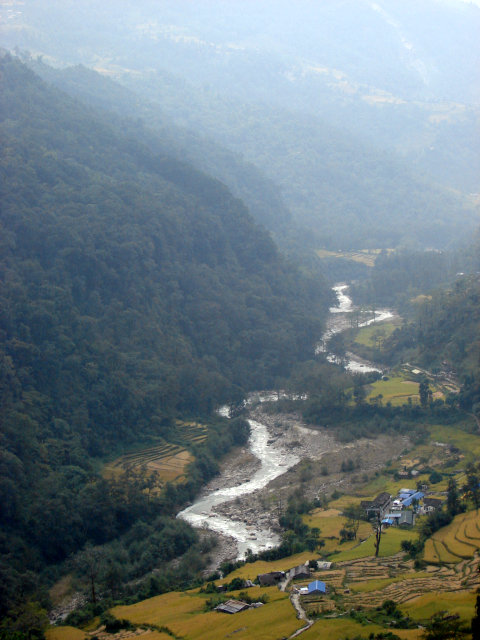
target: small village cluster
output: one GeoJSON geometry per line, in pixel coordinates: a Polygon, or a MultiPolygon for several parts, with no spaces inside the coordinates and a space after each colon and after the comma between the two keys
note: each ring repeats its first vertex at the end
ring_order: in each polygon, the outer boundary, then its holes
{"type": "Polygon", "coordinates": [[[361,505],[365,512],[367,519],[375,519],[380,518],[382,525],[386,528],[390,526],[400,526],[409,527],[414,526],[416,515],[421,515],[429,513],[441,508],[444,502],[442,498],[426,496],[428,485],[422,484],[416,489],[402,488],[394,499],[388,492],[382,492],[373,501],[362,501],[361,505]]]}
{"type": "MultiPolygon", "coordinates": [[[[294,580],[308,580],[311,576],[311,567],[307,564],[303,564],[292,568],[288,571],[275,571],[257,576],[257,581],[260,586],[277,586],[285,588],[286,584],[294,580]]],[[[263,605],[259,602],[249,604],[243,601],[231,599],[217,606],[216,611],[224,613],[233,614],[249,608],[256,608],[263,605]]],[[[292,592],[302,595],[323,595],[327,593],[328,589],[324,581],[314,580],[305,587],[298,587],[294,586],[292,592]]],[[[320,560],[317,563],[317,570],[329,570],[333,563],[320,560]]],[[[246,588],[256,586],[249,580],[245,580],[242,588],[246,588]]],[[[223,585],[216,588],[221,592],[223,585]]]]}
{"type": "MultiPolygon", "coordinates": [[[[445,500],[438,497],[427,496],[428,484],[421,484],[416,489],[402,488],[394,498],[387,492],[382,492],[372,500],[364,501],[360,503],[367,519],[372,520],[380,520],[382,528],[396,526],[408,528],[414,526],[416,516],[426,514],[441,508],[445,500]]],[[[288,571],[275,571],[264,574],[258,574],[256,582],[261,586],[277,586],[285,588],[287,583],[299,580],[305,581],[311,578],[311,570],[308,564],[294,567],[288,571]]],[[[324,595],[328,593],[328,587],[325,582],[316,579],[305,586],[293,585],[292,592],[302,596],[315,595],[324,595]]],[[[260,607],[262,603],[249,604],[238,600],[229,600],[215,607],[218,612],[233,614],[251,607],[260,607]]],[[[331,562],[319,560],[317,564],[317,570],[328,570],[333,566],[331,562]]],[[[243,583],[243,588],[256,586],[249,579],[243,583]]],[[[223,585],[216,588],[222,592],[227,588],[223,585]]]]}

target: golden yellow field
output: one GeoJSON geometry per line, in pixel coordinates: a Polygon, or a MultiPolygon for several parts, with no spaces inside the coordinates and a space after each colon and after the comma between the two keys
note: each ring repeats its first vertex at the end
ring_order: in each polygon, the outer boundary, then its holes
{"type": "Polygon", "coordinates": [[[466,540],[474,542],[480,545],[480,519],[477,520],[473,520],[467,521],[466,520],[464,528],[464,533],[466,540]]]}
{"type": "MultiPolygon", "coordinates": [[[[287,594],[280,591],[275,587],[265,588],[256,587],[248,590],[249,595],[252,599],[266,593],[270,601],[257,609],[251,609],[232,615],[225,614],[214,611],[204,612],[204,605],[209,594],[201,594],[197,591],[165,594],[130,606],[117,607],[111,611],[117,618],[125,618],[136,624],[151,624],[168,627],[177,636],[187,637],[191,640],[219,640],[234,634],[235,639],[244,640],[255,638],[262,640],[275,640],[281,637],[287,637],[301,626],[296,618],[295,611],[290,602],[287,594]]],[[[238,597],[238,592],[231,593],[232,598],[238,597]]]]}
{"type": "Polygon", "coordinates": [[[475,593],[466,590],[455,593],[453,592],[431,592],[413,599],[399,606],[402,611],[417,620],[427,620],[435,613],[442,611],[448,611],[451,613],[458,613],[464,620],[471,620],[474,614],[476,597],[475,593]]]}
{"type": "Polygon", "coordinates": [[[468,559],[472,557],[476,549],[480,549],[480,534],[478,538],[468,538],[464,536],[468,526],[468,531],[474,533],[480,521],[480,515],[475,511],[471,511],[466,513],[457,515],[450,524],[436,532],[433,535],[426,543],[424,553],[424,561],[431,563],[459,563],[463,559],[468,559]]]}
{"type": "Polygon", "coordinates": [[[129,468],[136,472],[144,470],[146,474],[151,474],[155,473],[159,483],[172,482],[179,482],[185,479],[185,470],[187,465],[194,460],[191,453],[179,445],[169,444],[163,444],[119,457],[112,462],[105,465],[103,473],[105,477],[117,477],[125,472],[129,468]]]}
{"type": "Polygon", "coordinates": [[[332,553],[337,550],[345,551],[350,549],[357,545],[360,540],[364,540],[373,532],[370,524],[366,522],[361,522],[358,531],[356,540],[340,543],[340,530],[344,528],[346,521],[345,516],[341,515],[341,511],[337,509],[327,509],[329,510],[316,509],[310,514],[303,517],[305,523],[310,527],[316,527],[320,529],[320,537],[326,543],[322,549],[322,553],[332,553]]]}
{"type": "Polygon", "coordinates": [[[296,566],[303,564],[313,559],[317,559],[318,555],[310,552],[302,552],[302,553],[270,562],[264,561],[258,561],[254,563],[248,563],[237,569],[232,573],[228,575],[228,579],[225,581],[229,582],[234,578],[251,579],[253,580],[257,575],[275,571],[286,571],[296,566]]]}
{"type": "Polygon", "coordinates": [[[337,258],[357,262],[369,267],[373,267],[377,258],[381,251],[380,249],[366,249],[354,251],[333,251],[324,249],[320,249],[316,251],[317,256],[322,259],[329,258],[337,258]]]}
{"type": "Polygon", "coordinates": [[[47,640],[84,640],[85,636],[85,632],[75,628],[68,626],[64,626],[60,627],[52,627],[47,630],[45,635],[47,640]]]}
{"type": "MultiPolygon", "coordinates": [[[[398,553],[401,549],[401,540],[416,540],[419,534],[415,531],[403,529],[395,527],[391,527],[382,533],[379,552],[379,557],[388,557],[398,553]]],[[[338,554],[332,555],[329,559],[337,562],[374,556],[375,552],[375,542],[373,534],[370,537],[359,545],[347,551],[342,551],[338,554]]]]}

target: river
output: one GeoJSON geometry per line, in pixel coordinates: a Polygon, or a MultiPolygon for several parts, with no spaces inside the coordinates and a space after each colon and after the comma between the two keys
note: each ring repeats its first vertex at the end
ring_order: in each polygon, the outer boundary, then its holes
{"type": "MultiPolygon", "coordinates": [[[[338,305],[329,309],[330,316],[327,322],[327,328],[316,348],[316,353],[326,352],[326,345],[331,336],[351,327],[349,315],[357,310],[348,294],[347,296],[348,285],[344,284],[338,284],[332,288],[337,297],[338,305]]],[[[353,373],[383,372],[373,364],[360,358],[351,352],[347,352],[346,359],[345,368],[353,373]]],[[[363,327],[384,321],[393,317],[393,312],[389,309],[380,309],[371,312],[370,317],[358,322],[358,327],[363,327]]],[[[338,358],[333,354],[328,354],[327,359],[332,362],[336,362],[338,358]]]]}
{"type": "MultiPolygon", "coordinates": [[[[179,513],[177,517],[184,519],[196,527],[204,527],[235,539],[237,543],[239,558],[243,558],[248,548],[255,552],[278,545],[280,541],[279,535],[262,522],[235,519],[223,516],[215,511],[215,507],[260,489],[298,463],[301,459],[272,441],[266,424],[250,419],[251,433],[249,443],[250,451],[260,460],[260,465],[250,479],[235,486],[209,491],[207,487],[203,494],[190,506],[179,513]]],[[[316,349],[316,354],[322,351],[330,336],[349,327],[348,316],[355,308],[347,293],[347,285],[339,284],[333,288],[339,301],[338,306],[330,309],[330,317],[327,324],[327,329],[316,349]]],[[[351,353],[346,367],[353,371],[380,371],[370,363],[362,362],[351,353]]],[[[371,318],[358,325],[363,326],[389,318],[393,315],[389,310],[380,310],[371,318]]],[[[261,402],[277,399],[277,394],[269,393],[263,395],[258,393],[250,395],[249,402],[261,402]]],[[[328,354],[329,360],[336,357],[332,354],[328,354]]],[[[227,415],[225,407],[221,412],[227,415]]]]}

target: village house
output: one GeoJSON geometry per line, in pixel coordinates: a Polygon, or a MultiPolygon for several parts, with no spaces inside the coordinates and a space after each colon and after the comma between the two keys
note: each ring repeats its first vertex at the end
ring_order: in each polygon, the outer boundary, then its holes
{"type": "Polygon", "coordinates": [[[402,511],[401,516],[398,523],[400,527],[406,527],[406,528],[414,526],[415,522],[415,514],[414,512],[409,510],[404,510],[406,511],[402,511]]]}
{"type": "Polygon", "coordinates": [[[260,586],[275,586],[280,582],[285,579],[285,572],[281,571],[272,572],[265,574],[261,574],[257,575],[257,580],[260,586]]]}
{"type": "Polygon", "coordinates": [[[417,491],[409,495],[404,498],[402,498],[402,494],[399,495],[402,499],[402,503],[404,508],[420,502],[424,497],[424,493],[419,491],[417,491]]]}
{"type": "Polygon", "coordinates": [[[399,521],[401,517],[401,512],[399,511],[392,511],[394,512],[387,513],[382,521],[382,524],[387,524],[387,526],[398,525],[399,521]]]}
{"type": "Polygon", "coordinates": [[[251,607],[248,604],[242,601],[235,600],[231,599],[215,607],[216,611],[230,614],[234,614],[247,609],[251,607]]]}
{"type": "Polygon", "coordinates": [[[308,585],[308,595],[325,595],[327,591],[327,588],[325,583],[321,581],[317,580],[315,580],[308,585]]]}
{"type": "Polygon", "coordinates": [[[437,510],[441,508],[445,501],[439,498],[429,497],[425,497],[423,501],[423,505],[422,512],[425,513],[429,513],[437,510]]]}
{"type": "Polygon", "coordinates": [[[381,492],[375,499],[371,501],[361,501],[361,507],[365,510],[366,516],[368,519],[380,517],[382,519],[390,508],[391,504],[391,496],[386,492],[381,492]]]}
{"type": "Polygon", "coordinates": [[[289,578],[290,580],[301,579],[309,578],[310,576],[310,570],[308,566],[306,565],[299,565],[299,566],[292,568],[289,572],[289,578]]]}

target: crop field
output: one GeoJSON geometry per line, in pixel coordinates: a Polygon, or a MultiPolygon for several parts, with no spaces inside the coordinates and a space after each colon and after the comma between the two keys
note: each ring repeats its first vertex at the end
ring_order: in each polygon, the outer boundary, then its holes
{"type": "Polygon", "coordinates": [[[138,628],[138,629],[123,630],[115,634],[109,633],[95,629],[90,633],[71,627],[65,626],[48,629],[46,632],[46,640],[85,640],[93,635],[99,640],[128,640],[138,638],[141,640],[171,640],[172,636],[166,633],[155,630],[138,628]]]}
{"type": "MultiPolygon", "coordinates": [[[[380,544],[379,557],[386,557],[394,555],[401,551],[401,540],[416,540],[418,537],[418,532],[396,527],[392,527],[383,532],[380,544]]],[[[369,538],[357,546],[349,550],[341,552],[337,554],[333,554],[329,559],[337,562],[369,557],[375,555],[374,538],[373,533],[369,538]]]]}
{"type": "Polygon", "coordinates": [[[477,461],[480,456],[480,434],[467,432],[456,426],[451,427],[444,425],[434,425],[429,428],[431,440],[442,442],[457,447],[465,456],[465,460],[461,466],[465,467],[465,461],[473,460],[477,461]]]}
{"type": "Polygon", "coordinates": [[[148,474],[155,473],[158,479],[160,484],[167,482],[180,482],[185,479],[185,468],[193,459],[192,454],[184,448],[179,445],[169,443],[165,443],[122,456],[104,466],[104,477],[117,477],[124,473],[128,469],[138,472],[144,470],[148,474]]]}
{"type": "Polygon", "coordinates": [[[320,536],[326,545],[322,548],[322,552],[329,554],[337,550],[347,551],[358,544],[359,540],[365,539],[371,534],[372,530],[371,525],[366,522],[361,522],[359,528],[357,535],[357,540],[340,542],[340,530],[344,528],[346,519],[338,509],[327,509],[329,510],[316,509],[309,516],[304,516],[303,520],[309,527],[318,527],[320,530],[320,536]]]}
{"type": "Polygon", "coordinates": [[[354,340],[354,342],[368,347],[375,348],[379,339],[382,340],[390,336],[399,325],[392,322],[383,322],[380,324],[375,324],[360,328],[356,333],[354,340]]]}
{"type": "MultiPolygon", "coordinates": [[[[263,640],[275,640],[280,637],[288,637],[301,626],[286,593],[279,591],[276,587],[264,588],[255,587],[248,590],[249,595],[252,599],[266,593],[270,600],[264,606],[231,615],[224,614],[213,611],[205,612],[204,605],[210,594],[201,594],[197,591],[165,594],[133,605],[113,608],[112,613],[119,618],[126,618],[135,624],[149,624],[168,627],[175,636],[187,637],[191,640],[219,640],[234,634],[235,639],[242,640],[256,638],[263,640]]],[[[232,592],[231,597],[238,598],[238,592],[232,592]]]]}
{"type": "Polygon", "coordinates": [[[318,257],[322,259],[329,258],[335,258],[353,261],[353,262],[357,262],[369,267],[373,267],[377,258],[381,251],[380,249],[368,249],[353,251],[331,251],[323,249],[320,249],[316,251],[318,257]]]}
{"type": "MultiPolygon", "coordinates": [[[[315,624],[308,630],[302,633],[300,637],[309,640],[317,640],[320,638],[323,640],[340,640],[345,638],[368,637],[371,633],[378,634],[386,630],[375,624],[370,624],[364,625],[347,617],[343,618],[329,619],[324,618],[315,624]]],[[[416,640],[421,637],[422,630],[418,629],[405,630],[395,629],[394,633],[403,639],[401,640],[416,640]]]]}
{"type": "Polygon", "coordinates": [[[459,563],[464,559],[468,560],[472,557],[476,550],[480,549],[480,515],[475,511],[472,511],[456,516],[450,524],[436,532],[432,536],[425,545],[424,558],[426,562],[434,564],[439,563],[450,563],[455,564],[459,563]]]}
{"type": "Polygon", "coordinates": [[[206,426],[197,422],[176,420],[176,425],[180,439],[186,443],[200,444],[208,437],[208,430],[206,426]]]}
{"type": "Polygon", "coordinates": [[[53,627],[47,630],[45,635],[47,640],[85,640],[85,632],[75,628],[68,626],[62,626],[60,627],[53,627]]]}
{"type": "Polygon", "coordinates": [[[331,509],[335,509],[341,511],[347,506],[351,504],[360,504],[360,502],[366,498],[363,494],[361,495],[354,495],[356,496],[349,495],[345,495],[331,501],[329,505],[331,509]]]}
{"type": "Polygon", "coordinates": [[[457,592],[432,592],[421,595],[400,606],[401,610],[415,619],[421,621],[426,621],[434,614],[441,611],[448,611],[452,613],[457,613],[465,620],[471,620],[474,614],[476,597],[474,593],[466,590],[457,592]]]}
{"type": "Polygon", "coordinates": [[[252,563],[248,563],[240,567],[230,574],[228,575],[227,582],[229,582],[234,578],[249,579],[253,580],[260,574],[276,571],[286,571],[296,566],[303,564],[313,559],[317,559],[318,555],[310,552],[302,552],[302,553],[270,562],[264,561],[259,561],[252,563]]]}
{"type": "Polygon", "coordinates": [[[371,390],[368,399],[376,397],[381,394],[384,403],[389,402],[394,406],[398,406],[407,403],[410,397],[413,403],[419,403],[419,398],[418,394],[419,384],[411,380],[407,380],[400,376],[397,376],[384,381],[380,380],[370,385],[371,390]]]}

